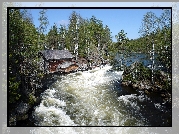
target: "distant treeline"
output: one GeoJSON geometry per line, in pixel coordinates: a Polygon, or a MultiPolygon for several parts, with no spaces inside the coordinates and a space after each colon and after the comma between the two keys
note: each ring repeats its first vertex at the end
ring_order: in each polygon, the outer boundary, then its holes
{"type": "MultiPolygon", "coordinates": [[[[126,54],[132,52],[142,52],[146,53],[152,50],[152,44],[155,43],[155,50],[159,55],[159,59],[163,64],[169,68],[171,68],[171,10],[163,10],[162,16],[158,17],[152,12],[147,12],[142,21],[142,25],[140,29],[141,37],[137,39],[129,40],[124,30],[119,29],[119,33],[115,36],[118,42],[112,42],[112,38],[110,28],[101,21],[94,16],[88,19],[85,19],[75,12],[72,12],[69,18],[69,26],[60,25],[60,28],[55,23],[46,34],[44,34],[47,30],[47,26],[49,25],[48,16],[46,15],[47,9],[42,9],[39,13],[39,19],[40,23],[39,27],[35,27],[32,15],[25,9],[14,9],[12,8],[8,10],[8,18],[9,16],[8,31],[9,35],[8,40],[8,63],[9,71],[8,69],[9,77],[9,102],[13,103],[23,97],[19,89],[23,84],[22,82],[25,77],[31,77],[30,81],[38,85],[39,78],[43,77],[43,73],[39,69],[39,61],[38,52],[45,49],[67,49],[73,54],[78,54],[78,56],[88,59],[109,59],[112,61],[116,53],[121,53],[126,54]]],[[[29,94],[29,99],[31,96],[29,94]]]]}

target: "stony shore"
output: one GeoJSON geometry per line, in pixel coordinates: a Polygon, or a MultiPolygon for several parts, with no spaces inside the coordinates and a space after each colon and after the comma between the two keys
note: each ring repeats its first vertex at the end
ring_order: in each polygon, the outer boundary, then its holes
{"type": "Polygon", "coordinates": [[[154,70],[153,75],[153,82],[151,76],[152,76],[152,72],[150,68],[145,67],[140,63],[139,62],[135,62],[124,70],[122,77],[121,85],[124,86],[131,86],[134,90],[139,91],[144,91],[145,94],[156,93],[160,95],[163,99],[164,102],[171,103],[171,93],[172,89],[171,84],[171,76],[168,74],[162,71],[156,70],[154,70]]]}
{"type": "Polygon", "coordinates": [[[24,90],[23,93],[23,97],[17,102],[13,104],[9,105],[9,126],[35,126],[34,121],[32,116],[33,116],[32,112],[34,111],[35,107],[39,105],[41,101],[41,93],[42,93],[52,84],[57,80],[53,77],[53,74],[46,74],[41,80],[42,86],[39,87],[34,89],[34,88],[29,82],[28,89],[25,90],[21,87],[20,91],[21,90],[24,90]]]}
{"type": "MultiPolygon", "coordinates": [[[[122,76],[121,85],[124,86],[131,86],[134,90],[138,91],[142,91],[146,94],[156,93],[161,97],[163,98],[163,102],[171,104],[171,81],[168,77],[168,74],[162,71],[154,71],[155,75],[153,83],[151,81],[151,71],[150,69],[145,67],[140,63],[137,62],[126,68],[125,69],[122,76]]],[[[46,74],[41,80],[42,86],[39,88],[35,88],[35,90],[33,90],[33,85],[31,88],[29,84],[29,89],[24,91],[23,90],[24,97],[22,97],[21,101],[17,102],[17,103],[10,106],[9,107],[9,125],[12,126],[35,126],[34,122],[35,122],[32,117],[35,107],[39,105],[41,101],[41,93],[42,93],[52,84],[56,81],[55,77],[52,76],[55,74],[51,73],[53,74],[46,74]],[[26,97],[30,95],[30,97],[26,97]]],[[[84,70],[86,70],[86,67],[87,62],[83,59],[83,66],[79,69],[84,70]]],[[[92,68],[87,68],[87,70],[90,69],[92,68]]]]}
{"type": "MultiPolygon", "coordinates": [[[[19,89],[22,94],[22,95],[21,99],[17,102],[10,105],[9,106],[9,126],[35,126],[33,117],[31,116],[34,114],[32,114],[35,108],[35,107],[39,105],[41,101],[41,93],[42,93],[47,89],[48,89],[50,85],[54,83],[57,80],[52,76],[55,74],[61,75],[65,75],[72,72],[64,72],[58,73],[60,72],[56,72],[54,73],[44,74],[43,76],[38,83],[40,84],[36,85],[29,83],[24,82],[24,85],[21,85],[20,89],[19,89]]],[[[92,67],[87,66],[89,65],[89,63],[86,59],[82,58],[79,58],[78,60],[78,64],[79,68],[78,71],[84,71],[93,69],[96,66],[94,65],[90,66],[92,67]]]]}

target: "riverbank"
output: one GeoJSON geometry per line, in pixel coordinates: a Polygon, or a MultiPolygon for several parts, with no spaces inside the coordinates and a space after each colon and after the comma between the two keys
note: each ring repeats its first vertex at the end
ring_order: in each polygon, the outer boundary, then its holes
{"type": "Polygon", "coordinates": [[[134,90],[138,91],[142,91],[146,94],[157,93],[161,98],[162,96],[163,103],[167,103],[171,104],[171,96],[172,92],[171,81],[171,75],[166,73],[162,71],[156,70],[153,71],[153,75],[152,72],[152,70],[148,68],[143,66],[142,63],[136,62],[134,63],[128,67],[126,67],[122,76],[122,80],[121,82],[122,86],[129,86],[133,88],[134,90]],[[152,78],[153,76],[153,80],[152,78]]]}
{"type": "Polygon", "coordinates": [[[42,99],[41,96],[41,94],[51,86],[56,80],[53,76],[55,74],[45,74],[40,81],[40,83],[38,83],[42,86],[37,85],[40,87],[35,88],[28,83],[28,89],[25,90],[21,87],[20,91],[21,90],[24,90],[23,93],[23,95],[20,100],[15,103],[11,104],[8,106],[9,118],[9,126],[29,126],[33,127],[35,126],[35,122],[32,115],[33,115],[33,110],[34,112],[35,107],[39,105],[42,99]]]}
{"type": "MultiPolygon", "coordinates": [[[[100,97],[101,102],[98,104],[102,104],[105,97],[108,104],[114,105],[112,102],[116,101],[115,106],[109,106],[112,110],[115,107],[120,107],[116,110],[119,112],[121,108],[125,110],[122,111],[126,111],[126,107],[131,110],[136,111],[135,107],[133,107],[133,102],[140,110],[140,114],[135,117],[135,115],[132,115],[136,118],[140,118],[137,116],[143,115],[143,118],[148,119],[148,123],[158,125],[162,125],[159,120],[156,122],[151,115],[156,114],[156,107],[163,106],[163,101],[166,97],[162,98],[161,93],[166,94],[161,81],[166,78],[166,75],[162,73],[158,73],[157,77],[161,77],[160,80],[154,81],[160,83],[153,86],[147,79],[144,79],[143,72],[148,72],[150,77],[150,71],[139,64],[134,65],[128,68],[123,71],[116,71],[111,68],[111,66],[107,66],[101,69],[97,67],[95,70],[69,74],[69,75],[64,74],[66,77],[61,77],[62,74],[57,73],[47,74],[42,78],[41,83],[43,83],[42,88],[35,89],[34,96],[34,103],[30,105],[28,103],[29,99],[20,104],[14,105],[14,109],[19,109],[20,106],[22,110],[16,110],[14,117],[16,122],[13,126],[36,126],[39,121],[35,119],[41,118],[41,114],[46,117],[47,114],[43,115],[45,111],[50,114],[48,119],[51,120],[51,115],[47,110],[54,110],[53,117],[55,113],[55,115],[61,119],[61,115],[56,115],[55,112],[59,113],[59,110],[67,110],[65,116],[70,116],[69,120],[71,120],[80,125],[80,121],[77,116],[73,116],[75,112],[74,109],[78,109],[82,114],[79,118],[82,116],[87,116],[94,115],[93,111],[88,115],[84,115],[83,111],[84,107],[88,109],[89,108],[85,106],[91,103],[91,107],[97,103],[90,97],[96,97],[95,100],[98,100],[100,97]],[[134,80],[132,75],[136,70],[135,66],[137,66],[141,74],[136,74],[138,79],[134,80]],[[146,107],[150,106],[152,110],[149,112],[144,109],[139,103],[144,103],[146,107]],[[129,93],[124,93],[126,92],[124,87],[133,87],[129,93]],[[146,94],[145,98],[140,98],[144,96],[141,92],[141,91],[146,94]],[[34,117],[34,112],[36,112],[36,116],[40,115],[38,118],[34,117]],[[86,102],[84,106],[79,102],[86,102]],[[146,101],[151,98],[152,102],[146,101]],[[134,89],[138,94],[132,92],[134,89]],[[75,105],[78,105],[82,108],[80,109],[75,105]],[[117,95],[116,91],[121,92],[117,95]],[[52,105],[53,108],[48,108],[52,105]],[[73,118],[78,118],[74,121],[73,118]],[[80,101],[75,102],[76,99],[80,101]],[[44,98],[42,96],[48,96],[44,98]],[[71,108],[72,104],[74,106],[71,108]],[[122,80],[120,80],[122,76],[122,80]],[[41,94],[45,92],[47,93],[41,94]],[[74,100],[74,102],[70,101],[74,100]],[[23,112],[16,112],[21,111],[23,112]],[[38,108],[41,107],[41,109],[38,108]]],[[[161,119],[164,120],[167,118],[168,122],[163,124],[166,125],[170,124],[169,118],[168,114],[165,113],[161,119]]],[[[125,125],[136,125],[132,120],[126,122],[125,125]]],[[[164,104],[172,104],[167,99],[164,104]]],[[[109,111],[102,108],[101,111],[105,112],[109,111]]],[[[129,116],[130,113],[126,113],[125,116],[129,116]]],[[[99,110],[97,106],[96,108],[97,112],[99,110]]],[[[109,117],[114,121],[113,117],[109,117]]],[[[171,111],[168,109],[168,113],[171,111]]],[[[91,120],[91,116],[90,118],[87,120],[91,120]]],[[[159,110],[157,113],[161,112],[159,110]]],[[[104,108],[106,107],[103,105],[104,108]]],[[[101,119],[101,117],[98,118],[101,119]]],[[[118,122],[115,123],[118,124],[118,122]]]]}
{"type": "MultiPolygon", "coordinates": [[[[24,82],[25,83],[21,85],[19,89],[22,94],[21,98],[16,102],[8,106],[8,113],[9,118],[8,125],[11,126],[29,126],[34,127],[35,125],[35,121],[33,115],[34,109],[35,111],[36,106],[40,105],[42,98],[41,94],[45,91],[57,80],[55,76],[54,78],[55,75],[59,76],[66,75],[72,73],[73,73],[73,71],[71,72],[57,72],[45,74],[42,75],[40,81],[39,79],[38,85],[24,82]]],[[[88,67],[87,65],[90,64],[83,58],[79,58],[78,60],[78,64],[80,68],[76,71],[85,71],[95,69],[97,66],[88,67]]],[[[28,81],[30,81],[29,79],[28,81]]]]}
{"type": "Polygon", "coordinates": [[[153,93],[146,95],[141,92],[134,92],[133,89],[125,88],[122,86],[120,81],[123,71],[118,71],[112,70],[112,66],[106,66],[103,68],[95,68],[97,69],[82,72],[72,73],[68,75],[64,76],[55,76],[58,80],[48,89],[43,93],[43,99],[38,107],[37,106],[34,112],[34,116],[36,120],[36,125],[39,126],[104,126],[171,126],[171,110],[167,106],[163,104],[157,94],[153,93]]]}
{"type": "MultiPolygon", "coordinates": [[[[73,73],[66,75],[62,76],[57,74],[50,74],[45,76],[42,80],[43,85],[41,89],[36,90],[35,94],[36,102],[27,111],[24,115],[27,115],[26,118],[19,118],[14,126],[32,126],[30,127],[39,126],[62,126],[69,125],[68,122],[72,125],[84,125],[88,126],[93,125],[107,126],[105,125],[128,126],[168,126],[171,124],[170,117],[171,117],[170,110],[163,105],[158,95],[153,92],[149,94],[145,95],[139,91],[131,89],[125,88],[120,80],[124,72],[120,71],[110,70],[113,68],[110,66],[106,66],[103,68],[97,68],[93,70],[81,72],[73,73]],[[155,116],[156,114],[161,115],[156,117],[155,116]]],[[[26,107],[22,107],[25,112],[26,107]]],[[[20,115],[23,117],[23,114],[20,115]]]]}

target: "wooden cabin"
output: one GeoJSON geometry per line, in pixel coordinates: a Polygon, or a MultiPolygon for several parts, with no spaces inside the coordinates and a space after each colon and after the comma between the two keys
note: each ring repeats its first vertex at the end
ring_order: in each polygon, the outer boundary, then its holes
{"type": "Polygon", "coordinates": [[[78,69],[78,65],[77,65],[75,60],[75,56],[74,56],[67,50],[46,50],[39,52],[39,55],[42,56],[42,57],[44,61],[44,72],[45,70],[51,73],[58,72],[63,72],[67,73],[72,71],[76,71],[78,69]]]}

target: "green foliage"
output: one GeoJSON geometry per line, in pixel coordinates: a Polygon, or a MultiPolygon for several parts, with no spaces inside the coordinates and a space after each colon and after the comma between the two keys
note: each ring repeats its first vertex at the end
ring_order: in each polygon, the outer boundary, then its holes
{"type": "Polygon", "coordinates": [[[113,48],[113,52],[115,53],[124,54],[126,57],[127,51],[126,46],[129,46],[127,45],[129,40],[126,36],[128,34],[123,32],[125,31],[123,30],[122,30],[118,33],[119,34],[115,36],[117,40],[117,43],[112,44],[114,45],[113,48]]]}
{"type": "MultiPolygon", "coordinates": [[[[123,82],[127,82],[131,84],[140,84],[138,83],[143,82],[143,84],[148,83],[152,84],[151,78],[152,74],[152,70],[144,66],[143,65],[143,64],[139,62],[135,62],[134,64],[130,65],[130,66],[125,68],[123,75],[123,79],[122,80],[123,82]]],[[[168,78],[170,78],[171,78],[171,75],[168,77],[169,74],[158,70],[154,70],[153,74],[154,73],[155,74],[154,76],[155,84],[151,86],[158,88],[161,90],[166,90],[170,92],[171,92],[171,81],[172,80],[168,78]]]]}
{"type": "Polygon", "coordinates": [[[28,17],[31,16],[27,11],[27,10],[14,9],[10,9],[8,12],[9,18],[9,45],[8,43],[9,50],[8,54],[9,64],[9,71],[8,69],[9,75],[9,103],[14,103],[22,96],[22,92],[20,90],[21,84],[23,84],[23,81],[22,76],[27,76],[34,74],[38,67],[38,65],[37,60],[38,62],[37,52],[39,51],[38,44],[38,34],[37,30],[33,24],[32,18],[28,17]]]}
{"type": "Polygon", "coordinates": [[[150,80],[151,78],[151,70],[150,69],[143,66],[142,63],[138,63],[140,64],[137,64],[136,69],[138,71],[137,76],[137,80],[150,80]]]}
{"type": "MultiPolygon", "coordinates": [[[[155,44],[155,48],[154,49],[156,54],[158,55],[157,60],[165,67],[166,67],[168,72],[171,72],[171,67],[172,63],[171,56],[172,56],[171,52],[171,44],[172,40],[171,35],[171,10],[163,10],[163,11],[162,15],[158,17],[152,12],[147,12],[142,21],[142,25],[139,31],[139,32],[141,35],[141,37],[137,39],[133,39],[129,40],[129,42],[125,44],[125,50],[126,48],[128,52],[139,52],[149,54],[149,51],[152,51],[153,44],[155,44]]],[[[118,44],[121,44],[122,36],[120,39],[119,36],[121,35],[125,35],[123,34],[118,33],[118,42],[121,42],[118,44]]]]}
{"type": "Polygon", "coordinates": [[[40,14],[40,15],[38,19],[40,22],[39,31],[40,33],[44,33],[45,32],[48,25],[49,24],[48,19],[46,15],[46,13],[47,9],[43,9],[39,12],[40,14]]]}
{"type": "Polygon", "coordinates": [[[168,72],[170,71],[171,73],[171,10],[164,10],[161,16],[159,17],[157,17],[154,13],[150,12],[149,12],[144,16],[142,28],[140,30],[141,33],[144,38],[146,38],[146,42],[143,43],[147,44],[147,46],[146,50],[148,51],[152,49],[152,45],[155,44],[155,52],[157,52],[159,56],[157,59],[167,68],[168,72]]]}
{"type": "Polygon", "coordinates": [[[129,81],[133,82],[134,80],[132,74],[127,74],[129,75],[125,75],[125,78],[124,76],[123,81],[129,81]]]}
{"type": "Polygon", "coordinates": [[[134,82],[138,81],[149,80],[150,82],[151,78],[151,73],[152,73],[150,69],[143,66],[143,64],[139,62],[137,62],[135,63],[130,66],[125,68],[124,76],[123,80],[126,81],[126,80],[129,81],[134,82]]]}
{"type": "Polygon", "coordinates": [[[89,19],[83,19],[80,15],[73,11],[69,18],[69,22],[70,22],[68,26],[68,30],[66,30],[65,39],[65,46],[69,51],[73,53],[74,52],[75,44],[78,44],[78,51],[79,57],[91,58],[98,57],[104,57],[105,59],[107,58],[108,48],[112,42],[110,30],[108,27],[108,26],[103,27],[102,21],[98,20],[95,16],[93,16],[89,19]]]}
{"type": "Polygon", "coordinates": [[[44,36],[44,33],[47,29],[48,24],[49,26],[49,22],[46,14],[47,10],[48,9],[43,9],[39,12],[40,14],[40,15],[38,19],[40,22],[40,24],[38,30],[38,42],[39,40],[38,44],[38,48],[41,48],[41,50],[44,46],[44,42],[45,44],[46,40],[44,36]]]}
{"type": "Polygon", "coordinates": [[[22,96],[18,93],[19,91],[18,92],[19,88],[18,90],[20,83],[21,82],[17,82],[15,77],[11,77],[9,80],[9,86],[10,84],[9,89],[9,94],[10,98],[9,99],[9,103],[14,103],[18,100],[20,100],[18,99],[22,96]]]}
{"type": "Polygon", "coordinates": [[[28,101],[29,105],[33,105],[36,101],[36,99],[34,95],[33,94],[29,94],[28,101]]]}
{"type": "Polygon", "coordinates": [[[16,9],[12,9],[10,10],[9,11],[9,46],[9,78],[9,93],[10,97],[9,101],[10,103],[14,103],[19,99],[20,95],[18,91],[18,90],[20,83],[18,80],[19,74],[20,76],[19,67],[21,62],[21,58],[19,50],[21,46],[20,45],[20,41],[24,39],[22,37],[23,29],[21,29],[23,25],[22,16],[20,12],[20,10],[16,9]],[[18,36],[19,34],[20,36],[18,36]]]}
{"type": "Polygon", "coordinates": [[[58,42],[60,43],[60,46],[58,46],[58,49],[63,50],[66,48],[66,44],[65,39],[66,39],[67,31],[66,27],[62,25],[60,25],[58,36],[59,34],[59,36],[58,40],[59,38],[58,42]]]}
{"type": "MultiPolygon", "coordinates": [[[[123,31],[125,30],[121,30],[116,36],[115,34],[115,37],[117,40],[116,44],[115,42],[111,43],[110,47],[109,45],[108,47],[109,57],[108,57],[110,60],[111,65],[116,66],[117,63],[118,65],[118,60],[115,60],[116,56],[117,56],[119,60],[119,57],[122,62],[123,63],[125,58],[127,58],[129,56],[129,52],[130,52],[128,48],[129,44],[128,46],[129,40],[127,36],[126,35],[128,34],[123,31]]],[[[120,67],[119,67],[120,71],[122,68],[120,67]]],[[[123,69],[125,66],[123,65],[123,69]]]]}
{"type": "Polygon", "coordinates": [[[124,33],[124,30],[122,30],[118,33],[119,34],[114,37],[117,39],[117,43],[120,45],[118,46],[122,45],[122,46],[128,42],[128,38],[126,36],[127,33],[124,33]]]}
{"type": "Polygon", "coordinates": [[[58,44],[59,46],[58,41],[59,43],[59,38],[58,29],[56,24],[54,24],[51,28],[47,35],[47,41],[49,45],[48,44],[48,48],[58,49],[59,48],[58,44]]]}
{"type": "Polygon", "coordinates": [[[155,81],[161,85],[162,85],[162,89],[167,90],[170,92],[171,92],[171,81],[170,77],[171,79],[171,74],[162,72],[163,71],[156,70],[155,73],[155,81]]]}
{"type": "Polygon", "coordinates": [[[77,28],[76,30],[77,26],[78,17],[79,17],[77,13],[74,11],[73,11],[69,18],[69,22],[70,22],[68,26],[68,30],[66,38],[67,38],[65,42],[66,42],[66,46],[69,51],[72,52],[74,51],[74,49],[77,39],[77,28]]]}

